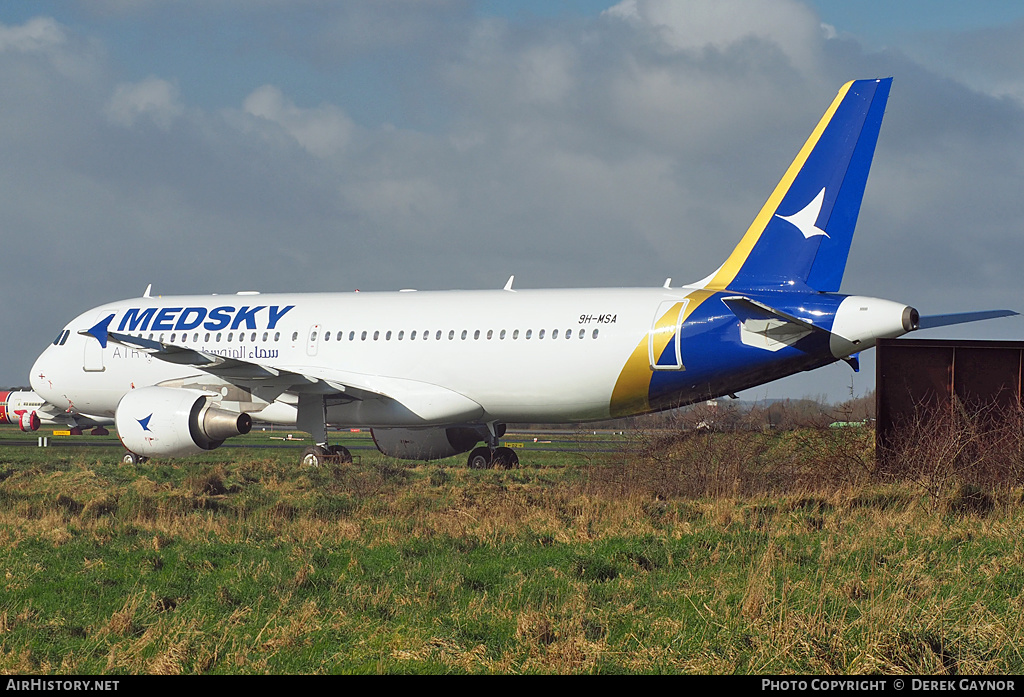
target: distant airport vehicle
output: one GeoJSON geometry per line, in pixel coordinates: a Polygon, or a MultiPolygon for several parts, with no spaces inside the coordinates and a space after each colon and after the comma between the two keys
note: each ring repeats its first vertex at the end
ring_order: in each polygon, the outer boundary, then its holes
{"type": "Polygon", "coordinates": [[[112,417],[105,419],[70,413],[53,406],[33,391],[0,391],[0,423],[17,424],[22,432],[37,431],[41,425],[63,426],[68,428],[73,435],[81,435],[86,428],[93,428],[93,435],[105,435],[109,432],[102,426],[114,424],[112,417]]]}
{"type": "Polygon", "coordinates": [[[1017,314],[1005,309],[921,318],[913,307],[883,299],[838,294],[892,78],[855,81],[844,85],[739,243],[721,267],[702,281],[681,287],[633,288],[517,290],[510,279],[502,290],[280,294],[241,293],[231,296],[144,297],[111,303],[87,311],[70,322],[34,364],[31,384],[45,400],[69,412],[113,417],[129,463],[144,457],[174,457],[217,448],[226,439],[249,431],[253,419],[297,427],[312,434],[315,445],[302,454],[305,465],[350,457],[343,447],[328,445],[327,426],[369,427],[380,452],[401,458],[428,460],[468,452],[469,467],[515,466],[518,455],[499,441],[508,422],[553,423],[606,419],[666,409],[729,394],[842,359],[857,369],[857,355],[883,337],[896,337],[916,329],[1017,314]]]}

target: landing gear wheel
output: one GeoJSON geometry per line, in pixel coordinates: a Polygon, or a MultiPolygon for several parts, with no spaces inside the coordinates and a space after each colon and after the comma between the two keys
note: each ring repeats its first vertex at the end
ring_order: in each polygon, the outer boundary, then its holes
{"type": "Polygon", "coordinates": [[[72,427],[69,431],[69,434],[73,436],[79,436],[83,435],[83,431],[80,427],[74,426],[76,427],[72,427]]]}
{"type": "Polygon", "coordinates": [[[328,447],[328,454],[333,457],[337,458],[340,463],[344,464],[353,462],[352,456],[349,450],[343,446],[339,445],[332,445],[328,447]]]}
{"type": "Polygon", "coordinates": [[[144,458],[132,452],[128,451],[122,455],[121,464],[126,465],[137,465],[145,461],[146,458],[144,458]]]}
{"type": "Polygon", "coordinates": [[[519,464],[518,454],[513,449],[506,447],[500,447],[494,450],[492,465],[502,469],[509,469],[518,468],[519,464]]]}
{"type": "Polygon", "coordinates": [[[91,432],[91,436],[104,436],[109,435],[109,431],[105,428],[100,426],[94,428],[91,432]]]}
{"type": "Polygon", "coordinates": [[[477,447],[471,451],[468,457],[467,463],[468,469],[486,469],[490,467],[492,462],[492,454],[489,448],[485,447],[477,447]]]}
{"type": "Polygon", "coordinates": [[[319,446],[311,446],[304,451],[301,461],[302,466],[317,468],[321,466],[324,462],[324,458],[329,454],[326,448],[319,446]]]}

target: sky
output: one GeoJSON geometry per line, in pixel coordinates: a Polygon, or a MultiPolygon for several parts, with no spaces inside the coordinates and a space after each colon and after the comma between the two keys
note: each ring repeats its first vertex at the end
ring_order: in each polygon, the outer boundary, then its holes
{"type": "MultiPolygon", "coordinates": [[[[142,294],[149,283],[156,294],[399,289],[500,288],[512,273],[519,288],[663,285],[698,281],[719,266],[733,248],[842,84],[852,78],[895,77],[841,292],[908,302],[926,315],[992,308],[1024,309],[1024,5],[1009,2],[781,0],[544,0],[37,0],[0,3],[0,215],[6,300],[0,307],[0,329],[8,347],[0,367],[0,385],[26,385],[33,360],[71,318],[96,305],[142,294]]],[[[742,393],[745,399],[815,397],[836,401],[874,389],[874,360],[869,350],[857,375],[842,363],[742,393]]],[[[1014,318],[923,332],[918,337],[1024,340],[1024,318],[1014,318]]]]}

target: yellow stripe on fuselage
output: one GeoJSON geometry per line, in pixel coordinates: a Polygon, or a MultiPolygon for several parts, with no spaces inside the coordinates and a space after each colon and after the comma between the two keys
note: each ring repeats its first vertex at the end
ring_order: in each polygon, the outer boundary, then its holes
{"type": "MultiPolygon", "coordinates": [[[[650,411],[649,395],[651,377],[653,374],[649,353],[650,334],[644,334],[625,364],[614,387],[610,403],[610,413],[613,418],[650,411]]],[[[656,360],[665,349],[674,334],[677,325],[686,321],[696,308],[714,292],[699,290],[690,293],[686,298],[685,308],[682,300],[675,304],[655,322],[653,327],[650,331],[654,332],[654,355],[656,360]],[[679,319],[679,311],[683,311],[683,318],[679,319]]]]}
{"type": "Polygon", "coordinates": [[[737,246],[706,287],[717,290],[726,289],[736,277],[769,222],[775,214],[779,205],[819,140],[853,83],[852,81],[843,85],[833,102],[813,131],[781,180],[754,220],[737,246]]]}

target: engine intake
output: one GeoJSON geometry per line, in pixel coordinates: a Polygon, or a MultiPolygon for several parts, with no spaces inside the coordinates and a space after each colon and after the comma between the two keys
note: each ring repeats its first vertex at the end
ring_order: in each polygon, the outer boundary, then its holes
{"type": "Polygon", "coordinates": [[[174,457],[198,453],[217,448],[228,438],[248,433],[253,423],[249,414],[229,411],[216,407],[207,393],[198,390],[161,387],[146,387],[129,392],[121,400],[115,413],[115,423],[121,441],[128,450],[138,455],[150,457],[174,457]]]}
{"type": "Polygon", "coordinates": [[[19,420],[19,429],[24,432],[29,432],[38,430],[40,426],[40,419],[38,415],[34,410],[30,412],[26,411],[21,414],[19,420]]]}

